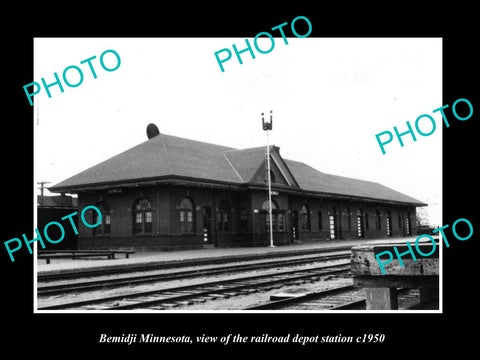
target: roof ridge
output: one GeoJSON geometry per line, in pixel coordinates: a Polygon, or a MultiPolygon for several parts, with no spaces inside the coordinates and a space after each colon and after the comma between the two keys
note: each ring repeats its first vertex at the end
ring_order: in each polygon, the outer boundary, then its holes
{"type": "Polygon", "coordinates": [[[195,142],[211,146],[221,147],[229,150],[221,150],[224,151],[235,151],[239,150],[232,147],[224,145],[217,144],[205,141],[192,139],[187,138],[178,136],[177,135],[173,135],[161,133],[161,135],[167,136],[168,137],[180,139],[185,140],[191,142],[195,142]]]}
{"type": "Polygon", "coordinates": [[[246,182],[245,181],[235,168],[231,162],[228,158],[224,150],[223,154],[228,163],[231,167],[242,182],[246,182]]]}
{"type": "MultiPolygon", "coordinates": [[[[263,146],[259,146],[248,148],[241,149],[237,149],[233,148],[229,150],[225,150],[224,152],[232,152],[236,151],[238,152],[243,151],[254,150],[265,149],[266,147],[264,144],[263,146]]],[[[271,145],[268,147],[273,148],[275,147],[275,145],[271,145]]]]}

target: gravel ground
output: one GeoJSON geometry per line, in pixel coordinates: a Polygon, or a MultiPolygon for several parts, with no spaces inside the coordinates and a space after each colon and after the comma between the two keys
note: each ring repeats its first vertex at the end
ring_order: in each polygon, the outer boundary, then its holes
{"type": "Polygon", "coordinates": [[[248,295],[231,297],[231,298],[213,300],[206,303],[198,303],[186,306],[172,308],[172,310],[241,310],[253,306],[262,304],[269,301],[270,296],[284,292],[293,292],[298,293],[319,291],[341,286],[352,285],[352,280],[348,278],[338,278],[336,279],[330,279],[327,281],[320,280],[320,281],[305,283],[299,285],[279,286],[278,288],[262,292],[253,293],[248,295]]]}

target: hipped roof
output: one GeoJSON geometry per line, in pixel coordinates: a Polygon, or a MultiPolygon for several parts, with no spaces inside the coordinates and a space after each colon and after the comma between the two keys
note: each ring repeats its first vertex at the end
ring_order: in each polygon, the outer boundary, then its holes
{"type": "MultiPolygon", "coordinates": [[[[160,133],[160,134],[136,146],[79,173],[49,188],[52,192],[77,192],[82,190],[108,186],[116,187],[168,179],[187,179],[216,184],[228,184],[234,186],[246,186],[253,185],[253,178],[265,159],[265,146],[240,150],[228,147],[173,136],[160,133]]],[[[350,197],[424,206],[425,204],[409,196],[377,183],[323,173],[301,162],[281,158],[277,147],[271,147],[277,159],[281,159],[298,185],[291,189],[292,191],[313,193],[328,196],[350,197]]]]}

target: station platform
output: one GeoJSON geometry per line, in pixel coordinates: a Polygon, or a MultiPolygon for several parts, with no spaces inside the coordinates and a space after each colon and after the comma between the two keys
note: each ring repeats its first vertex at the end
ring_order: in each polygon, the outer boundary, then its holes
{"type": "Polygon", "coordinates": [[[122,267],[126,265],[138,266],[142,264],[169,264],[183,266],[193,261],[201,259],[205,261],[212,260],[227,259],[231,261],[241,260],[250,256],[269,254],[269,253],[286,254],[311,250],[326,251],[335,251],[348,250],[355,246],[367,243],[395,243],[408,241],[415,242],[415,237],[403,238],[368,239],[354,240],[329,240],[315,241],[272,247],[267,246],[259,247],[217,248],[210,248],[190,250],[172,251],[159,251],[137,252],[130,255],[128,259],[118,258],[112,260],[98,259],[52,259],[51,264],[46,264],[44,259],[36,259],[36,253],[34,256],[36,263],[36,274],[48,274],[75,271],[80,271],[90,269],[97,269],[117,267],[122,267]]]}

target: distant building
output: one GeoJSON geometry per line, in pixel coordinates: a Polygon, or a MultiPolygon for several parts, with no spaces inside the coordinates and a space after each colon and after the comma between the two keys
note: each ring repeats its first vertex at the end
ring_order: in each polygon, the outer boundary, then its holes
{"type": "MultiPolygon", "coordinates": [[[[45,225],[52,221],[61,222],[61,218],[78,210],[78,199],[73,197],[64,195],[56,196],[47,196],[37,195],[37,229],[44,229],[45,225]]],[[[72,229],[70,225],[64,227],[65,231],[65,238],[57,244],[52,244],[45,240],[44,241],[45,249],[55,249],[59,250],[64,249],[75,249],[77,246],[78,237],[72,229]]],[[[48,234],[51,239],[60,239],[61,233],[58,227],[52,227],[49,227],[48,234]]],[[[38,250],[42,249],[39,244],[38,250]]]]}
{"type": "MultiPolygon", "coordinates": [[[[269,226],[265,146],[240,150],[163,134],[156,131],[144,142],[49,188],[53,192],[78,194],[78,212],[87,206],[96,205],[102,212],[102,224],[92,229],[79,222],[79,248],[132,247],[139,249],[172,249],[201,248],[205,246],[233,247],[240,246],[261,246],[269,244],[269,226]]],[[[270,146],[274,241],[275,245],[291,243],[298,240],[323,241],[333,239],[373,238],[414,235],[416,207],[427,205],[415,199],[377,183],[323,173],[301,162],[285,159],[281,156],[279,147],[270,146]]],[[[96,213],[92,211],[89,222],[97,223],[96,213]]]]}

